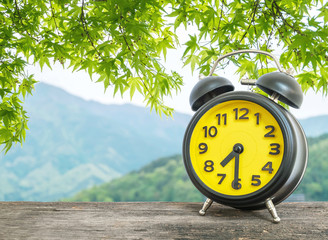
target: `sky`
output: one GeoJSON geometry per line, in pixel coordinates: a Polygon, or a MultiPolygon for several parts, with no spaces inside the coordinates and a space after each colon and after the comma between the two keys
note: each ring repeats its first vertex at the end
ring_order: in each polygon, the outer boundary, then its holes
{"type": "MultiPolygon", "coordinates": [[[[119,93],[113,97],[113,89],[110,85],[105,93],[103,83],[92,82],[88,74],[84,71],[74,72],[70,69],[65,69],[59,64],[52,65],[52,70],[45,65],[43,71],[37,66],[30,65],[27,69],[29,74],[34,74],[36,80],[50,84],[59,87],[76,96],[78,96],[86,100],[93,100],[105,104],[118,104],[131,103],[140,106],[146,105],[142,96],[136,93],[131,102],[129,92],[122,98],[119,93]]],[[[192,115],[193,113],[189,104],[189,96],[192,89],[199,79],[199,75],[196,69],[192,74],[190,66],[183,67],[183,63],[181,59],[184,49],[181,47],[176,50],[168,50],[166,62],[162,61],[163,65],[168,71],[173,70],[177,72],[183,77],[184,85],[181,91],[171,97],[167,97],[164,101],[167,106],[175,108],[175,111],[192,115]]],[[[301,119],[321,115],[328,114],[328,98],[319,93],[309,90],[304,96],[303,103],[300,109],[296,109],[290,108],[290,110],[296,118],[301,119]]],[[[238,77],[233,75],[234,71],[233,66],[215,73],[225,77],[231,81],[234,85],[236,90],[248,90],[248,86],[242,86],[238,81],[238,77]]],[[[182,30],[178,33],[180,43],[186,42],[189,38],[188,34],[197,34],[196,30],[188,28],[188,32],[182,30]]],[[[278,55],[275,56],[279,59],[278,55]]]]}

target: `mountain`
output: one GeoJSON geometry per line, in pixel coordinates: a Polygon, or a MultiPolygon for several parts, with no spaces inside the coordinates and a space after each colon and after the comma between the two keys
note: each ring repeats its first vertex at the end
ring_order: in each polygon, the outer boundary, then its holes
{"type": "Polygon", "coordinates": [[[322,115],[320,116],[312,117],[304,119],[299,120],[299,121],[303,128],[305,132],[308,137],[316,137],[328,132],[328,115],[322,115]]]}
{"type": "Polygon", "coordinates": [[[122,105],[106,105],[91,101],[87,101],[71,95],[61,89],[42,83],[38,83],[34,94],[26,99],[25,105],[29,118],[29,130],[23,148],[18,144],[5,155],[0,158],[0,200],[25,200],[50,201],[69,196],[82,189],[105,182],[139,168],[154,159],[164,156],[175,154],[181,152],[183,133],[191,116],[178,113],[174,114],[174,119],[161,118],[149,109],[128,104],[122,105]]]}
{"type": "MultiPolygon", "coordinates": [[[[202,201],[204,197],[198,192],[189,179],[183,165],[182,155],[177,155],[167,158],[162,158],[152,162],[138,171],[134,171],[128,174],[104,184],[97,186],[91,188],[80,192],[74,196],[65,200],[66,201],[161,201],[179,201],[186,202],[197,201],[202,201]]],[[[294,201],[299,199],[310,201],[328,201],[328,150],[328,133],[319,137],[309,139],[309,155],[308,166],[304,177],[301,183],[295,193],[291,195],[290,200],[294,201]]]]}

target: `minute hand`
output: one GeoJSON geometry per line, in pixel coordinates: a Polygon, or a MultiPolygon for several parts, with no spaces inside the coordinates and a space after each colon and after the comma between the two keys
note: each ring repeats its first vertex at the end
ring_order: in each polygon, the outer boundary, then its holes
{"type": "Polygon", "coordinates": [[[232,188],[237,190],[241,188],[241,184],[238,182],[240,181],[239,176],[239,154],[237,153],[236,152],[235,159],[234,179],[232,183],[232,188]]]}

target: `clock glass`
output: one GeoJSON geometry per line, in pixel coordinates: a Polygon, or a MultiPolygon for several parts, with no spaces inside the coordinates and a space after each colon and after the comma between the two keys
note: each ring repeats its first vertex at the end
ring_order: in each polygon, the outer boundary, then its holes
{"type": "Polygon", "coordinates": [[[189,144],[189,148],[190,160],[193,170],[202,184],[216,193],[220,195],[235,196],[242,196],[254,193],[268,185],[278,172],[283,160],[285,145],[283,132],[276,118],[265,108],[255,102],[243,100],[229,100],[216,105],[207,110],[204,114],[200,116],[192,131],[189,144]]]}

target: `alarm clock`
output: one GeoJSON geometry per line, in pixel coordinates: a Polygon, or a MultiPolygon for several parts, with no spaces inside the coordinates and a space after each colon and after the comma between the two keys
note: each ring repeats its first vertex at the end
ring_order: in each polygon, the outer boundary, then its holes
{"type": "Polygon", "coordinates": [[[308,148],[305,134],[301,126],[294,116],[285,108],[278,104],[278,100],[292,107],[297,108],[301,106],[303,98],[301,88],[295,79],[287,73],[282,72],[281,68],[274,56],[267,52],[256,50],[241,50],[224,55],[219,58],[214,65],[210,75],[196,84],[191,93],[190,98],[191,108],[196,112],[187,127],[183,142],[183,158],[186,170],[193,184],[207,199],[199,213],[203,216],[214,201],[218,203],[240,209],[259,209],[268,208],[275,223],[280,221],[275,206],[288,197],[298,186],[305,172],[308,156],[308,148]],[[255,85],[270,96],[269,97],[250,91],[234,91],[234,87],[230,81],[224,77],[212,76],[218,62],[224,58],[238,53],[255,53],[268,55],[274,59],[280,71],[265,74],[255,81],[255,85]]]}

